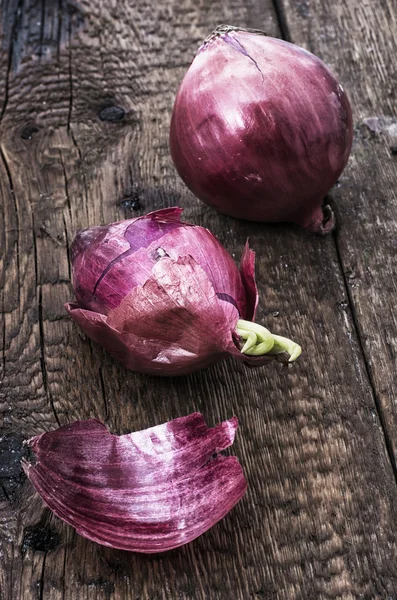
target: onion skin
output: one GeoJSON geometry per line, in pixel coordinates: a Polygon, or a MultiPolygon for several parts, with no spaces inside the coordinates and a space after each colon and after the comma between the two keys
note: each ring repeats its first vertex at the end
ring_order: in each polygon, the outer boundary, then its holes
{"type": "Polygon", "coordinates": [[[267,222],[287,221],[297,223],[315,233],[326,234],[334,227],[335,219],[329,206],[324,215],[321,207],[324,197],[336,181],[347,163],[352,143],[352,114],[347,96],[329,69],[320,59],[298,46],[254,32],[222,25],[204,42],[183,79],[175,100],[170,128],[170,148],[173,161],[182,179],[194,194],[204,202],[222,212],[238,218],[267,222]]]}
{"type": "MultiPolygon", "coordinates": [[[[256,298],[251,299],[253,304],[247,306],[246,295],[244,287],[245,269],[240,274],[230,255],[207,229],[180,221],[182,209],[177,207],[167,209],[162,209],[137,218],[123,221],[100,227],[92,227],[78,232],[71,246],[71,259],[73,270],[73,283],[77,301],[81,307],[105,314],[110,310],[119,306],[123,298],[136,287],[144,284],[148,278],[148,274],[161,258],[168,257],[175,260],[182,256],[190,256],[210,277],[216,293],[228,298],[236,304],[240,315],[246,315],[250,319],[254,318],[254,310],[256,298]]],[[[254,271],[246,277],[252,280],[246,284],[256,288],[254,271]]]]}
{"type": "Polygon", "coordinates": [[[130,369],[148,374],[169,376],[184,375],[209,366],[229,356],[250,366],[260,366],[272,360],[287,362],[291,356],[284,353],[249,356],[241,352],[242,342],[236,328],[240,318],[251,322],[255,316],[258,299],[254,270],[255,255],[246,244],[239,270],[230,255],[207,229],[180,222],[181,208],[171,208],[157,211],[134,219],[99,227],[92,227],[78,233],[71,247],[73,282],[77,301],[64,305],[74,321],[91,339],[100,344],[122,364],[130,369]]]}
{"type": "Polygon", "coordinates": [[[203,416],[198,412],[161,425],[122,436],[112,435],[103,424],[95,420],[79,421],[33,438],[27,442],[35,454],[35,465],[23,460],[23,466],[28,478],[49,508],[61,519],[75,528],[79,534],[97,543],[115,548],[142,553],[163,552],[188,543],[206,531],[226,515],[241,498],[247,489],[247,484],[237,457],[217,454],[233,444],[238,422],[236,416],[213,428],[207,428],[203,416]]]}

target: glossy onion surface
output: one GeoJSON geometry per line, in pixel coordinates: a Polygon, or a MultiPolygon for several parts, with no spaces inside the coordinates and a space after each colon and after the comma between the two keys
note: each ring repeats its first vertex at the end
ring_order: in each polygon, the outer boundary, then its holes
{"type": "Polygon", "coordinates": [[[24,461],[24,469],[29,479],[44,501],[57,516],[76,529],[79,534],[97,543],[125,550],[147,553],[169,550],[189,542],[203,533],[226,515],[245,493],[247,484],[237,457],[218,454],[233,443],[238,422],[236,417],[208,429],[201,413],[194,413],[151,428],[120,436],[112,435],[103,424],[95,420],[80,421],[40,435],[27,442],[35,454],[34,465],[24,461]]]}
{"type": "Polygon", "coordinates": [[[348,160],[352,142],[352,117],[348,98],[329,69],[320,59],[298,46],[254,32],[221,25],[203,44],[186,74],[177,93],[171,122],[170,147],[174,164],[185,183],[198,198],[222,212],[243,219],[272,222],[283,221],[295,222],[317,233],[326,233],[334,227],[334,216],[328,206],[323,214],[322,205],[324,197],[340,175],[348,160]]]}

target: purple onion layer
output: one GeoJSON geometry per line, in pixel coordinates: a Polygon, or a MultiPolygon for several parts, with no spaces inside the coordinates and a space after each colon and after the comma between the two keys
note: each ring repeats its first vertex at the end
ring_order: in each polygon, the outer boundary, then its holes
{"type": "Polygon", "coordinates": [[[112,435],[103,424],[95,420],[79,421],[33,438],[27,442],[35,454],[35,464],[24,463],[24,469],[29,479],[44,501],[57,516],[76,529],[79,534],[97,543],[125,550],[147,553],[162,552],[188,543],[206,531],[226,515],[245,493],[247,486],[241,467],[236,457],[218,454],[233,443],[238,423],[236,416],[213,428],[208,428],[201,413],[193,413],[158,426],[121,436],[112,435]]]}

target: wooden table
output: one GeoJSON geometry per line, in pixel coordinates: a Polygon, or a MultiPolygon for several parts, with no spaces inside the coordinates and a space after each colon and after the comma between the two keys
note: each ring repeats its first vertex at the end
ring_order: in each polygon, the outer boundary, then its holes
{"type": "Polygon", "coordinates": [[[397,309],[396,253],[397,249],[397,126],[396,107],[397,6],[395,0],[159,0],[36,0],[1,0],[0,115],[1,354],[0,439],[0,600],[174,600],[397,599],[397,309]],[[173,99],[180,81],[202,39],[220,22],[257,28],[302,45],[322,58],[336,72],[353,102],[355,133],[351,161],[331,194],[340,223],[336,232],[322,239],[290,225],[256,225],[223,217],[195,200],[178,177],[169,157],[168,132],[173,99]],[[285,371],[278,363],[253,371],[230,361],[185,378],[155,379],[126,371],[89,340],[82,338],[62,307],[72,297],[68,249],[75,232],[81,227],[134,217],[156,208],[178,204],[185,208],[184,219],[210,228],[238,261],[247,235],[257,254],[257,274],[261,297],[259,321],[301,342],[305,353],[294,367],[285,371]],[[233,450],[240,459],[249,482],[249,492],[225,519],[191,544],[165,554],[148,556],[116,551],[89,542],[49,513],[22,474],[23,439],[77,419],[98,417],[116,434],[144,428],[198,410],[203,412],[210,426],[237,413],[241,424],[233,450]]]}

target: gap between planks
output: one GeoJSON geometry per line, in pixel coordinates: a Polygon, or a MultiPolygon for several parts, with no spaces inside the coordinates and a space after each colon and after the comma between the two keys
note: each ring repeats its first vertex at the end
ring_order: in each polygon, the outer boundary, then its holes
{"type": "MultiPolygon", "coordinates": [[[[336,224],[336,229],[331,233],[334,243],[337,260],[340,270],[344,287],[349,303],[353,327],[361,353],[373,400],[379,420],[383,435],[388,458],[392,469],[395,482],[397,487],[397,463],[393,448],[392,442],[387,429],[387,424],[384,413],[376,387],[362,337],[358,318],[353,297],[351,293],[347,279],[343,260],[338,241],[338,224],[336,224]]],[[[278,24],[282,39],[290,43],[294,43],[290,33],[289,27],[282,0],[272,0],[278,24]]]]}

